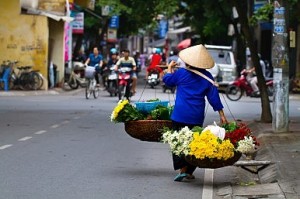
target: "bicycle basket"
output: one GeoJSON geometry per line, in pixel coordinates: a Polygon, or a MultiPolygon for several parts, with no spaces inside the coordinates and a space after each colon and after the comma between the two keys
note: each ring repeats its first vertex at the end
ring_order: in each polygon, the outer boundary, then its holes
{"type": "Polygon", "coordinates": [[[94,78],[95,72],[95,67],[87,66],[85,69],[85,78],[92,79],[94,78]]]}

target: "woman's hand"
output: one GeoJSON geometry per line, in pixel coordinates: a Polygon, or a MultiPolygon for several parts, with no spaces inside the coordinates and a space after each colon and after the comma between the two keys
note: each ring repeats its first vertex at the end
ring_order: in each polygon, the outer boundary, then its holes
{"type": "Polygon", "coordinates": [[[220,122],[221,124],[225,124],[228,123],[228,122],[225,116],[220,116],[220,122]]]}
{"type": "Polygon", "coordinates": [[[173,73],[173,68],[178,64],[176,62],[172,60],[168,65],[167,73],[173,73]]]}
{"type": "Polygon", "coordinates": [[[173,68],[178,64],[176,62],[172,60],[168,65],[168,68],[173,68]]]}
{"type": "Polygon", "coordinates": [[[220,123],[223,124],[228,123],[228,122],[223,111],[224,110],[220,110],[219,112],[220,118],[220,123]]]}

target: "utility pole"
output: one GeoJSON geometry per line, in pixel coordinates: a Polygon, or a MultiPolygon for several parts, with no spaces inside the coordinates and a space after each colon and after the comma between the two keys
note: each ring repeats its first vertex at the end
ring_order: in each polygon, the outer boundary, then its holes
{"type": "Polygon", "coordinates": [[[274,84],[273,109],[273,116],[272,125],[274,132],[289,132],[289,68],[288,47],[287,43],[288,39],[286,24],[286,10],[283,4],[284,0],[279,0],[274,2],[274,20],[272,52],[272,60],[274,76],[274,84]]]}

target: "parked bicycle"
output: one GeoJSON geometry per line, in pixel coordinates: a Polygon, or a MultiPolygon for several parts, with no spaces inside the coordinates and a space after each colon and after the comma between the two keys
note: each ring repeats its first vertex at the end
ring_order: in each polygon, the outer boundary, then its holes
{"type": "Polygon", "coordinates": [[[98,86],[96,81],[95,76],[96,70],[95,72],[95,67],[87,66],[86,65],[85,72],[85,77],[87,81],[87,85],[85,89],[85,93],[86,99],[89,99],[92,94],[95,99],[98,98],[99,94],[99,90],[100,90],[98,86]]]}
{"type": "Polygon", "coordinates": [[[31,90],[40,90],[43,85],[43,77],[41,73],[40,74],[38,70],[32,70],[32,67],[30,66],[24,66],[18,67],[14,66],[19,62],[17,61],[8,61],[8,65],[12,68],[12,72],[10,76],[10,88],[12,89],[31,90]]]}

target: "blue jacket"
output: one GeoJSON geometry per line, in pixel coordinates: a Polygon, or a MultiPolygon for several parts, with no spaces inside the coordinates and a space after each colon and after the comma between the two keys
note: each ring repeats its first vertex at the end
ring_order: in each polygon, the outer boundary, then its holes
{"type": "MultiPolygon", "coordinates": [[[[174,109],[172,114],[171,119],[177,122],[192,124],[203,125],[204,120],[205,106],[205,96],[206,96],[214,111],[218,111],[224,109],[220,99],[218,89],[213,84],[202,77],[194,73],[183,68],[180,68],[172,74],[170,73],[165,74],[163,78],[164,83],[168,86],[172,87],[176,86],[177,88],[176,99],[174,109]]],[[[213,80],[212,75],[207,70],[201,69],[197,69],[201,72],[213,80]]]]}

